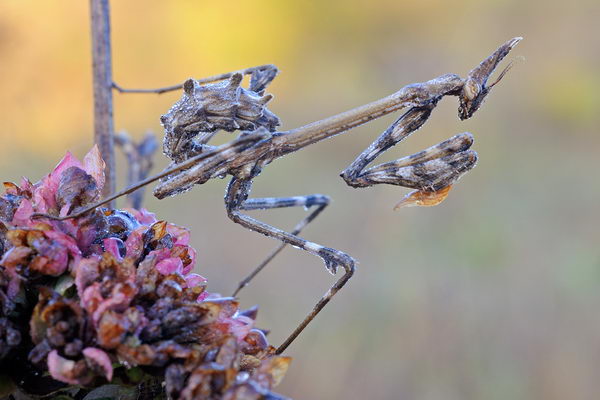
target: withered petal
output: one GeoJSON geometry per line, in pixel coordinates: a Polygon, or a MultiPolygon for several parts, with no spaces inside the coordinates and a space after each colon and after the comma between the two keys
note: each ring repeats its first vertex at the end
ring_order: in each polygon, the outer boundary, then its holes
{"type": "Polygon", "coordinates": [[[66,211],[60,213],[65,215],[74,208],[86,205],[90,203],[98,197],[99,193],[97,184],[95,179],[84,170],[76,166],[72,166],[62,172],[56,194],[56,201],[58,208],[66,211]]]}
{"type": "Polygon", "coordinates": [[[108,381],[112,381],[113,371],[112,364],[110,359],[107,353],[100,349],[91,347],[86,347],[82,352],[85,358],[92,370],[99,370],[102,374],[108,381]]]}

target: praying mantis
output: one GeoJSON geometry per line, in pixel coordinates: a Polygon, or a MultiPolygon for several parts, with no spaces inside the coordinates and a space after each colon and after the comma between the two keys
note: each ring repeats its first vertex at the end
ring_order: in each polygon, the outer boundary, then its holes
{"type": "Polygon", "coordinates": [[[317,217],[330,202],[329,197],[321,194],[276,198],[249,198],[253,181],[268,165],[277,159],[380,117],[402,109],[407,110],[398,118],[340,174],[347,184],[358,189],[379,184],[389,184],[415,189],[397,205],[434,205],[444,200],[453,184],[476,165],[477,155],[472,149],[473,137],[470,133],[461,133],[415,154],[368,168],[369,164],[382,153],[403,140],[422,126],[444,96],[457,96],[459,101],[458,115],[461,120],[469,118],[477,111],[492,88],[501,80],[513,64],[508,64],[493,83],[488,84],[488,79],[501,61],[522,38],[516,37],[503,44],[463,78],[453,74],[446,74],[425,82],[408,85],[388,96],[343,113],[289,131],[276,131],[280,121],[266,106],[273,96],[264,93],[266,87],[277,75],[276,67],[269,65],[251,68],[200,80],[189,79],[184,84],[158,89],[124,89],[113,83],[115,89],[122,92],[162,93],[183,88],[183,96],[160,120],[166,131],[162,150],[173,162],[167,169],[103,200],[64,216],[37,215],[59,220],[81,216],[100,206],[158,180],[153,194],[160,199],[177,194],[217,177],[231,176],[225,195],[225,207],[228,217],[237,224],[281,242],[255,270],[240,282],[234,296],[288,244],[319,257],[324,261],[326,269],[333,274],[343,268],[343,275],[329,288],[299,325],[276,350],[278,354],[284,351],[355,273],[356,260],[344,252],[309,241],[298,236],[304,227],[317,217]],[[246,211],[303,206],[311,212],[288,232],[246,215],[246,211]],[[235,139],[218,147],[207,144],[220,131],[242,133],[235,139]],[[245,74],[251,76],[249,88],[240,87],[245,74]]]}

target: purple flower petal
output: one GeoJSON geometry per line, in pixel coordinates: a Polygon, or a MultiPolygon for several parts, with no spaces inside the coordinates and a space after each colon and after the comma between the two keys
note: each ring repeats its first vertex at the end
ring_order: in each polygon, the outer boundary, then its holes
{"type": "Polygon", "coordinates": [[[105,167],[105,163],[101,156],[100,152],[97,145],[94,146],[85,156],[83,160],[83,168],[87,173],[93,177],[96,182],[99,193],[104,186],[105,182],[105,176],[104,171],[105,167]]]}
{"type": "Polygon", "coordinates": [[[54,180],[57,180],[52,184],[56,184],[56,188],[58,187],[59,181],[62,174],[65,170],[69,168],[74,166],[84,170],[84,168],[82,164],[71,152],[67,151],[66,155],[61,160],[54,169],[48,176],[54,180]]]}
{"type": "Polygon", "coordinates": [[[8,194],[16,196],[20,196],[21,194],[21,190],[19,186],[12,182],[3,182],[3,186],[5,190],[5,193],[8,194]]]}
{"type": "Polygon", "coordinates": [[[21,181],[20,188],[22,192],[29,192],[30,194],[33,193],[34,187],[34,186],[27,178],[23,177],[22,177],[21,181]]]}
{"type": "Polygon", "coordinates": [[[75,240],[71,237],[61,232],[53,230],[44,231],[45,236],[49,238],[63,246],[68,250],[69,254],[73,259],[74,261],[78,261],[81,257],[81,252],[75,240]]]}
{"type": "Polygon", "coordinates": [[[56,205],[54,194],[50,188],[41,184],[45,181],[43,180],[39,183],[37,183],[35,188],[33,192],[33,203],[37,212],[46,213],[50,212],[56,205]]]}
{"type": "Polygon", "coordinates": [[[190,273],[194,269],[196,261],[196,252],[194,248],[188,246],[187,251],[188,249],[188,254],[191,260],[189,264],[185,266],[184,270],[183,271],[184,275],[186,275],[190,273]]]}
{"type": "Polygon", "coordinates": [[[206,300],[210,295],[210,293],[205,291],[204,291],[197,297],[196,301],[198,302],[202,302],[206,300]]]}
{"type": "Polygon", "coordinates": [[[29,226],[31,220],[31,216],[34,211],[33,206],[31,201],[27,199],[23,199],[14,214],[11,224],[17,226],[25,226],[25,227],[29,226]]]}
{"type": "Polygon", "coordinates": [[[143,208],[139,210],[133,209],[127,209],[127,211],[131,213],[136,218],[139,223],[150,226],[156,222],[157,222],[156,214],[149,212],[147,209],[143,208]]]}
{"type": "Polygon", "coordinates": [[[56,380],[70,384],[75,385],[79,383],[77,379],[74,378],[75,361],[69,360],[64,358],[59,355],[57,350],[53,350],[48,354],[47,363],[49,372],[52,377],[56,380]]]}
{"type": "Polygon", "coordinates": [[[98,268],[99,262],[99,257],[96,256],[91,258],[82,259],[74,265],[73,271],[75,275],[75,283],[79,297],[83,300],[83,293],[85,289],[97,279],[99,278],[99,272],[98,268]]]}
{"type": "Polygon", "coordinates": [[[143,232],[148,228],[144,227],[141,227],[130,233],[129,237],[125,240],[126,256],[136,261],[140,257],[144,249],[143,236],[143,232]]]}
{"type": "Polygon", "coordinates": [[[200,275],[199,274],[191,273],[192,274],[187,274],[185,277],[187,287],[190,288],[194,287],[199,286],[207,282],[207,279],[200,275]]]}
{"type": "Polygon", "coordinates": [[[148,253],[148,255],[146,258],[150,257],[154,257],[155,258],[157,263],[169,258],[172,258],[170,249],[166,248],[163,248],[158,250],[154,250],[148,253]]]}
{"type": "Polygon", "coordinates": [[[99,367],[108,381],[112,381],[113,371],[112,364],[107,354],[103,351],[99,349],[91,347],[83,349],[83,354],[88,362],[92,364],[93,367],[99,367]]]}
{"type": "Polygon", "coordinates": [[[138,290],[131,283],[119,283],[115,285],[109,295],[105,298],[102,293],[102,289],[100,283],[96,282],[84,289],[81,299],[82,306],[86,309],[87,312],[92,314],[92,319],[96,327],[106,311],[111,310],[121,312],[129,306],[138,290]]]}
{"type": "Polygon", "coordinates": [[[167,226],[167,232],[172,236],[174,240],[174,244],[179,245],[189,245],[190,233],[188,229],[169,223],[167,226]]]}
{"type": "Polygon", "coordinates": [[[72,208],[82,206],[90,203],[99,196],[99,189],[94,177],[81,168],[75,167],[70,167],[62,173],[59,186],[56,192],[55,198],[58,208],[60,208],[60,216],[66,216],[72,208]]]}
{"type": "Polygon", "coordinates": [[[42,179],[40,183],[36,184],[36,188],[34,192],[34,197],[36,201],[36,205],[39,212],[46,212],[56,208],[56,196],[60,182],[61,177],[64,171],[73,166],[83,169],[83,166],[80,161],[73,156],[69,151],[65,156],[58,164],[52,172],[42,179]]]}
{"type": "Polygon", "coordinates": [[[56,245],[54,246],[47,246],[48,249],[43,251],[30,262],[29,267],[31,270],[39,272],[44,275],[59,276],[67,270],[68,262],[68,255],[66,249],[56,245]]]}
{"type": "Polygon", "coordinates": [[[238,316],[227,320],[230,325],[230,332],[239,340],[243,340],[254,327],[254,320],[248,317],[242,316],[238,316]]]}
{"type": "Polygon", "coordinates": [[[120,239],[112,237],[111,238],[107,238],[103,240],[103,243],[105,251],[113,255],[115,259],[120,263],[123,259],[120,254],[120,247],[123,246],[123,242],[120,239]]]}
{"type": "Polygon", "coordinates": [[[100,283],[94,282],[86,287],[82,292],[80,297],[80,301],[81,305],[88,313],[92,313],[98,309],[99,305],[104,301],[104,297],[101,291],[100,283]]]}
{"type": "Polygon", "coordinates": [[[182,273],[183,268],[183,264],[180,258],[167,258],[157,263],[155,268],[163,275],[167,275],[175,273],[182,273]]]}
{"type": "Polygon", "coordinates": [[[26,264],[26,261],[33,251],[30,247],[22,246],[17,246],[11,248],[5,253],[0,261],[0,264],[9,270],[14,270],[15,267],[20,264],[26,264]]]}

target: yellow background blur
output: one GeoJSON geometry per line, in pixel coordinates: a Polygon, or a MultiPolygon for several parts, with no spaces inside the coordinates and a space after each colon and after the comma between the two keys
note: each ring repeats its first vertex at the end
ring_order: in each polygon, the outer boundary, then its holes
{"type": "MultiPolygon", "coordinates": [[[[112,0],[112,16],[115,81],[126,87],[155,87],[266,63],[275,63],[282,71],[268,90],[277,97],[269,107],[283,119],[282,129],[292,128],[392,93],[402,86],[452,72],[463,76],[507,38],[525,36],[511,56],[524,55],[471,121],[458,121],[455,98],[445,99],[420,132],[376,161],[381,162],[408,155],[462,131],[474,132],[480,165],[458,183],[446,202],[435,208],[390,209],[406,192],[390,185],[354,191],[337,176],[395,117],[376,122],[272,163],[255,183],[254,197],[326,193],[335,201],[303,234],[310,240],[347,251],[360,261],[358,273],[288,351],[295,360],[279,391],[297,399],[544,399],[597,399],[600,395],[600,178],[600,27],[600,2],[592,0],[566,2],[501,0],[243,1],[172,1],[112,0]]],[[[52,168],[68,148],[81,157],[92,144],[91,60],[87,1],[0,0],[0,164],[3,180],[17,180],[21,174],[37,180],[52,168]]],[[[229,222],[222,207],[223,181],[213,181],[182,196],[159,201],[147,197],[146,206],[163,218],[190,227],[199,256],[199,272],[208,277],[211,289],[226,294],[276,243],[229,222]]],[[[259,325],[273,329],[269,340],[278,345],[332,281],[317,258],[288,248],[240,297],[244,306],[260,303],[259,325]]],[[[115,127],[139,138],[148,129],[163,137],[158,117],[179,97],[179,93],[161,95],[115,95],[115,127]]],[[[256,215],[285,229],[304,216],[304,210],[279,210],[256,215]]],[[[118,158],[122,187],[125,162],[118,158]]],[[[166,163],[158,154],[156,171],[166,163]]]]}

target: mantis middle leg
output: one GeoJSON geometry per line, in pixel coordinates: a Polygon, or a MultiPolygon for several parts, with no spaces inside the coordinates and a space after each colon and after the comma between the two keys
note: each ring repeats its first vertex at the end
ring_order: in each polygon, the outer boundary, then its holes
{"type": "MultiPolygon", "coordinates": [[[[303,207],[307,209],[315,207],[310,213],[298,223],[290,233],[293,235],[297,235],[324,210],[330,202],[330,197],[323,195],[315,194],[314,195],[277,198],[266,198],[248,199],[242,205],[243,210],[271,209],[275,208],[294,207],[303,207]]],[[[286,247],[287,243],[283,242],[273,249],[265,259],[246,276],[243,280],[239,282],[238,286],[232,295],[235,297],[243,288],[247,286],[256,275],[286,247]]]]}

